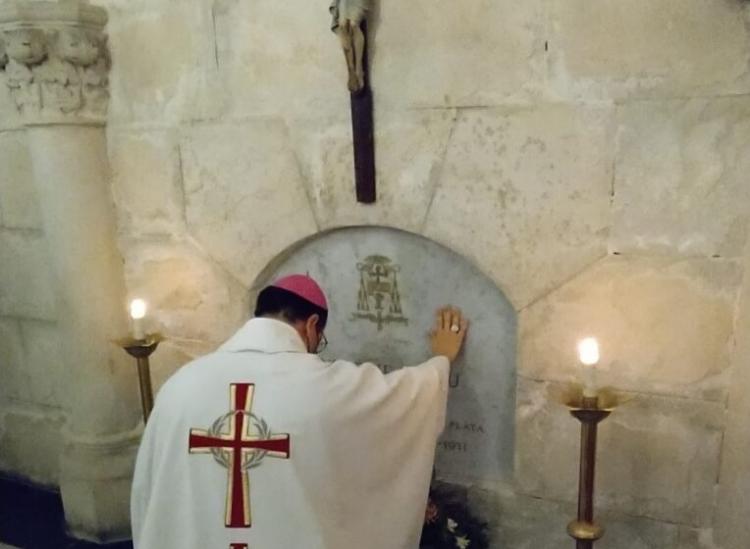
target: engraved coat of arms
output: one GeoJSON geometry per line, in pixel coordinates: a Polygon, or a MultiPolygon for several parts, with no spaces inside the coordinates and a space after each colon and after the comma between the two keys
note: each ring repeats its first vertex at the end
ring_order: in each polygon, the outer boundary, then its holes
{"type": "Polygon", "coordinates": [[[378,331],[382,330],[384,325],[392,323],[408,324],[408,319],[404,316],[398,282],[399,266],[393,263],[391,259],[380,255],[372,255],[356,265],[360,275],[360,283],[357,298],[357,312],[352,315],[353,319],[365,319],[377,324],[378,331]]]}

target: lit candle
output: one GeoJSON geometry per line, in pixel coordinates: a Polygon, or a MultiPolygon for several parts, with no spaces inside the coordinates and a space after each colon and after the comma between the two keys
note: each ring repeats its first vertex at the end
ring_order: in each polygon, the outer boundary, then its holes
{"type": "Polygon", "coordinates": [[[583,397],[597,397],[597,392],[595,377],[596,371],[595,365],[598,364],[600,357],[598,341],[592,337],[579,340],[578,347],[579,359],[583,366],[583,397]]]}
{"type": "Polygon", "coordinates": [[[143,326],[142,325],[142,320],[145,316],[147,308],[146,302],[141,299],[134,299],[130,305],[130,315],[132,319],[132,326],[134,338],[139,340],[144,338],[143,326]]]}

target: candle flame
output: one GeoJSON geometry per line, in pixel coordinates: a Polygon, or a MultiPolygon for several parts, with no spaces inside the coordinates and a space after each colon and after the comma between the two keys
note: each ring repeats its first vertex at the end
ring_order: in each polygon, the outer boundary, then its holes
{"type": "Polygon", "coordinates": [[[130,305],[130,314],[133,319],[141,319],[145,317],[147,309],[147,303],[142,299],[134,299],[130,305]]]}
{"type": "Polygon", "coordinates": [[[592,337],[582,339],[578,343],[578,348],[579,358],[582,364],[589,366],[596,365],[599,361],[600,357],[598,341],[592,337]]]}

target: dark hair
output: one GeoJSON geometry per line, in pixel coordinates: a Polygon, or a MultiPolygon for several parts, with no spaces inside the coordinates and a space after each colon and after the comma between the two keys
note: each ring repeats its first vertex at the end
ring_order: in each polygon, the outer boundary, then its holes
{"type": "Polygon", "coordinates": [[[305,321],[311,316],[317,314],[319,318],[318,326],[321,331],[325,328],[327,321],[328,311],[293,293],[283,289],[270,286],[262,290],[258,296],[254,314],[256,317],[271,316],[279,316],[290,322],[305,321]]]}

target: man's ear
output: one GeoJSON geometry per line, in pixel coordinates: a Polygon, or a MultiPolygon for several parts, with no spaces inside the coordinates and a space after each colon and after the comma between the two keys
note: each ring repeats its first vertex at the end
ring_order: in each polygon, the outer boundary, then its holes
{"type": "Polygon", "coordinates": [[[317,331],[317,327],[320,320],[320,318],[318,314],[313,314],[308,318],[306,322],[306,326],[308,330],[312,329],[317,331]]]}

